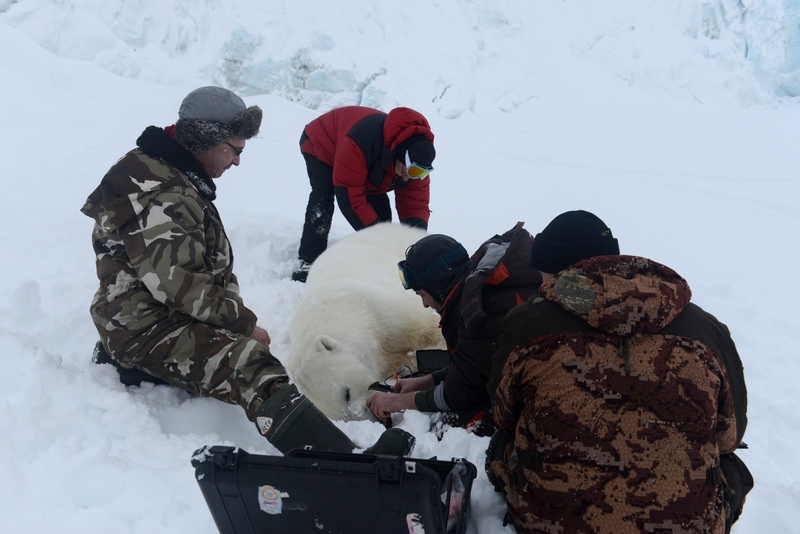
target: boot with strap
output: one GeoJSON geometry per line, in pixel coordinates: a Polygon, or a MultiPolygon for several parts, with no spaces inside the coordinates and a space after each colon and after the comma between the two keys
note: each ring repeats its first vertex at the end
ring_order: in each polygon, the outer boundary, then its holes
{"type": "MultiPolygon", "coordinates": [[[[255,423],[260,433],[274,446],[284,454],[293,449],[309,446],[313,449],[336,452],[351,453],[358,447],[326,416],[292,384],[277,391],[264,402],[256,414],[255,423]]],[[[385,431],[374,445],[364,450],[362,454],[405,456],[411,451],[415,442],[414,436],[398,428],[393,428],[385,431]]]]}

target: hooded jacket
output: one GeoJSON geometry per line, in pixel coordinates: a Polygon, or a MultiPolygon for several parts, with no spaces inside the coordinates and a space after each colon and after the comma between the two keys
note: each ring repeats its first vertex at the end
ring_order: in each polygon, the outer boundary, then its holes
{"type": "Polygon", "coordinates": [[[133,365],[152,352],[166,354],[173,339],[192,321],[206,323],[248,336],[253,333],[257,317],[243,304],[233,269],[233,254],[218,212],[213,203],[216,188],[198,160],[163,129],[152,126],[146,129],[137,141],[138,147],[125,155],[108,171],[95,191],[91,193],[81,211],[96,221],[92,234],[99,287],[90,306],[92,318],[105,345],[114,358],[133,365]]]}
{"type": "Polygon", "coordinates": [[[435,373],[435,379],[441,381],[436,388],[417,393],[415,403],[421,411],[456,411],[489,409],[490,401],[486,386],[491,370],[491,359],[502,331],[503,319],[510,309],[537,293],[541,280],[541,274],[530,266],[531,245],[534,239],[520,221],[514,228],[483,243],[472,257],[466,272],[450,292],[442,306],[440,323],[452,363],[445,373],[435,373]]]}
{"type": "Polygon", "coordinates": [[[541,296],[519,306],[510,312],[494,363],[490,390],[497,384],[494,409],[495,421],[511,438],[500,459],[489,457],[490,476],[506,495],[510,515],[519,532],[622,533],[678,529],[682,532],[724,532],[726,519],[724,478],[720,470],[720,456],[735,450],[746,425],[746,393],[740,359],[725,325],[691,303],[689,285],[674,271],[649,259],[627,256],[599,256],[575,264],[542,285],[541,296]]]}
{"type": "Polygon", "coordinates": [[[430,178],[405,181],[394,173],[394,163],[403,153],[402,144],[414,136],[421,136],[432,142],[434,138],[427,120],[420,113],[405,107],[395,108],[387,114],[375,109],[357,106],[349,106],[335,109],[317,118],[306,126],[301,141],[301,151],[314,157],[333,168],[333,186],[340,209],[354,229],[359,230],[374,224],[380,219],[367,200],[366,195],[384,194],[395,189],[395,203],[399,220],[417,227],[421,221],[426,228],[430,213],[429,206],[429,194],[430,178]]]}

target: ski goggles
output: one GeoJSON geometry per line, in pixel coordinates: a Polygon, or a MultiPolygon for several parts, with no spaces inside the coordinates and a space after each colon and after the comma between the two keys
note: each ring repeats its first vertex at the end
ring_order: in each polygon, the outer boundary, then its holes
{"type": "Polygon", "coordinates": [[[409,270],[404,266],[405,261],[401,261],[398,266],[399,277],[404,289],[408,290],[412,289],[412,278],[410,275],[409,270]]]}
{"type": "Polygon", "coordinates": [[[418,164],[411,161],[407,152],[405,155],[406,175],[411,179],[423,179],[429,175],[433,171],[433,167],[429,167],[418,164]]]}

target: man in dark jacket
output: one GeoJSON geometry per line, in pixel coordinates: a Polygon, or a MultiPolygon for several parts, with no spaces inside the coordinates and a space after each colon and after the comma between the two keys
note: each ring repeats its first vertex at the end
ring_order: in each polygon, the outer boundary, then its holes
{"type": "Polygon", "coordinates": [[[307,125],[300,139],[300,148],[306,163],[311,188],[299,250],[300,265],[291,279],[304,282],[311,265],[326,248],[336,200],[343,215],[356,231],[392,219],[392,213],[387,192],[394,191],[396,210],[401,223],[426,229],[429,218],[429,175],[435,155],[433,144],[434,137],[427,120],[420,113],[405,107],[392,109],[388,114],[368,107],[348,106],[327,112],[307,125]]]}
{"type": "MultiPolygon", "coordinates": [[[[95,220],[92,236],[100,285],[89,310],[101,339],[96,349],[123,369],[136,370],[197,395],[210,397],[241,406],[263,435],[281,452],[304,445],[350,453],[356,446],[289,383],[284,367],[270,352],[268,331],[258,326],[256,315],[244,305],[233,269],[233,253],[215,204],[216,185],[213,181],[233,165],[238,166],[247,140],[257,135],[263,115],[259,106],[247,107],[239,96],[222,87],[202,87],[188,94],[180,106],[178,122],[165,128],[148,126],[137,140],[137,146],[111,167],[80,211],[95,220]]],[[[401,431],[386,435],[377,450],[397,454],[407,453],[412,438],[401,431]]]]}
{"type": "Polygon", "coordinates": [[[529,262],[532,237],[519,222],[514,228],[485,242],[470,259],[462,245],[449,236],[434,234],[426,236],[409,248],[399,266],[404,286],[415,291],[421,298],[424,306],[432,308],[442,316],[440,323],[452,364],[448,368],[424,376],[398,380],[392,393],[376,393],[366,403],[377,418],[386,421],[391,413],[405,409],[414,409],[426,412],[445,412],[444,422],[461,426],[482,413],[488,417],[490,401],[486,386],[491,367],[491,357],[502,329],[502,319],[510,309],[536,293],[542,278],[529,262]]]}
{"type": "Polygon", "coordinates": [[[501,430],[493,438],[487,457],[488,474],[507,499],[509,517],[519,532],[538,533],[714,532],[723,533],[738,516],[748,484],[736,486],[735,475],[750,476],[741,462],[737,473],[725,469],[746,428],[746,392],[741,361],[726,326],[691,302],[688,283],[669,268],[646,258],[619,255],[618,243],[604,223],[590,212],[574,211],[557,216],[534,240],[531,264],[543,273],[542,294],[513,309],[506,318],[506,328],[494,359],[489,389],[494,393],[494,416],[501,430]]]}

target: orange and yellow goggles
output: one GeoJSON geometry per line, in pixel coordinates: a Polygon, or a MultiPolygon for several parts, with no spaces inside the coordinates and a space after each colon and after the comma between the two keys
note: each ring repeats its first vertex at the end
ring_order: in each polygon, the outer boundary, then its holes
{"type": "Polygon", "coordinates": [[[405,265],[405,260],[398,263],[398,268],[400,280],[404,289],[409,290],[413,288],[412,284],[412,280],[409,274],[407,277],[408,270],[405,265]]]}
{"type": "Polygon", "coordinates": [[[406,175],[411,179],[423,179],[429,175],[433,171],[433,167],[429,167],[412,162],[409,157],[407,152],[405,155],[406,175]]]}

